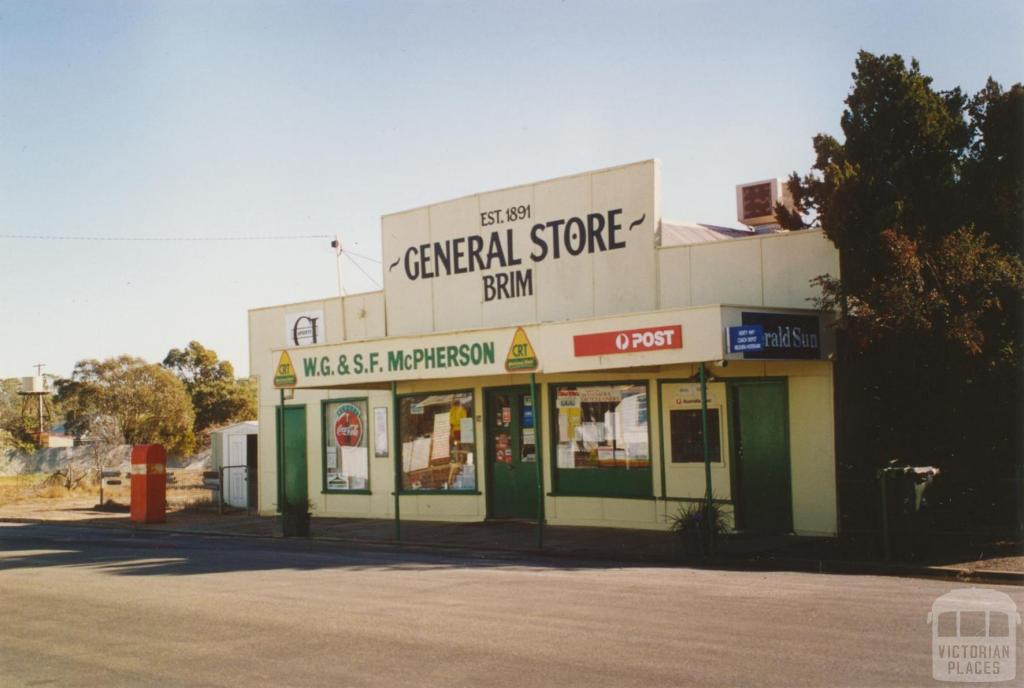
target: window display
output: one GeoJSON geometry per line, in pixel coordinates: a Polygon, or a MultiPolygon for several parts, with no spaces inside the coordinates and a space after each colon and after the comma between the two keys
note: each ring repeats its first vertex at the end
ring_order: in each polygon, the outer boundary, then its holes
{"type": "Polygon", "coordinates": [[[611,385],[607,386],[559,386],[556,391],[556,405],[558,417],[557,467],[564,469],[600,468],[605,469],[617,468],[634,469],[649,468],[646,386],[641,385],[611,385]]]}
{"type": "Polygon", "coordinates": [[[369,490],[368,436],[368,408],[366,398],[323,401],[324,469],[324,489],[330,491],[369,490]]]}
{"type": "MultiPolygon", "coordinates": [[[[701,409],[687,409],[685,410],[671,410],[669,414],[671,451],[671,463],[704,462],[701,409]]],[[[708,436],[710,462],[721,462],[720,425],[719,408],[709,408],[707,412],[708,436]]]]}
{"type": "Polygon", "coordinates": [[[472,392],[447,393],[403,396],[399,401],[399,433],[401,445],[402,475],[402,490],[407,491],[432,490],[465,491],[476,491],[474,417],[472,392]]]}
{"type": "Polygon", "coordinates": [[[645,384],[552,385],[555,442],[554,463],[557,470],[557,489],[562,494],[580,494],[637,496],[650,494],[650,469],[647,388],[645,384]]]}

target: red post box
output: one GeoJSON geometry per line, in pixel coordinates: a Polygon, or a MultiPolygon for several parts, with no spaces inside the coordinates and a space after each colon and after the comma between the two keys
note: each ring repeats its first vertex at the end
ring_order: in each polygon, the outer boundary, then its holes
{"type": "Polygon", "coordinates": [[[133,522],[144,523],[162,523],[166,521],[166,452],[163,445],[137,445],[133,447],[131,457],[131,499],[130,518],[133,522]]]}

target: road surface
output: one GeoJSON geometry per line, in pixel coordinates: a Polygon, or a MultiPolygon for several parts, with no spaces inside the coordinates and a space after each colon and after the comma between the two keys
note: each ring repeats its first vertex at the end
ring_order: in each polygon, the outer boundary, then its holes
{"type": "MultiPolygon", "coordinates": [[[[521,556],[352,547],[331,543],[144,533],[115,529],[0,523],[0,686],[546,686],[931,685],[931,643],[926,617],[933,599],[958,585],[946,582],[882,577],[723,571],[551,560],[521,556]]],[[[1003,587],[1014,599],[1024,610],[1021,588],[1003,587]]]]}

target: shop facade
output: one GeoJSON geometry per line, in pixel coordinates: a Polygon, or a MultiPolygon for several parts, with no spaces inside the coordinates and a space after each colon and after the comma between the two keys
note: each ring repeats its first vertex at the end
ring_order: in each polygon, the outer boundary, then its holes
{"type": "Polygon", "coordinates": [[[820,231],[742,236],[693,244],[663,241],[658,162],[647,161],[449,201],[381,218],[385,284],[379,292],[250,310],[250,369],[260,382],[260,455],[281,458],[259,462],[259,512],[276,514],[283,503],[306,503],[313,516],[394,518],[461,521],[516,518],[559,524],[663,529],[680,504],[703,499],[706,489],[703,420],[706,416],[712,490],[738,529],[831,536],[837,529],[832,364],[833,344],[826,316],[809,308],[815,295],[811,279],[839,272],[836,252],[820,231]],[[760,335],[757,351],[736,340],[750,330],[760,335]],[[703,366],[706,397],[698,380],[703,366]]]}

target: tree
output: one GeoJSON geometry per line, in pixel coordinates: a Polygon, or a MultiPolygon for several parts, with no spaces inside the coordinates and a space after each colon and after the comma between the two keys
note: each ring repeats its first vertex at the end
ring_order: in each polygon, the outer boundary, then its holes
{"type": "Polygon", "coordinates": [[[207,438],[210,429],[232,422],[253,419],[257,417],[256,388],[250,379],[236,379],[232,363],[219,359],[215,351],[206,348],[197,341],[192,341],[183,349],[172,349],[164,359],[163,366],[174,373],[183,383],[191,399],[195,414],[194,431],[197,437],[207,438]]]}
{"type": "Polygon", "coordinates": [[[21,380],[17,378],[0,379],[0,451],[7,449],[13,449],[23,451],[32,451],[34,447],[32,434],[36,429],[35,425],[29,425],[22,412],[24,398],[17,393],[21,387],[21,380]]]}
{"type": "MultiPolygon", "coordinates": [[[[1020,444],[1018,387],[1023,356],[1019,318],[1024,292],[1024,270],[1020,255],[1022,222],[1024,90],[1018,83],[1006,92],[992,80],[972,99],[959,90],[936,91],[915,60],[908,67],[899,55],[876,55],[860,52],[841,123],[843,142],[822,133],[812,139],[817,159],[809,175],[792,175],[788,184],[796,202],[795,213],[778,208],[779,221],[790,230],[818,224],[840,251],[841,276],[821,276],[822,307],[840,312],[840,356],[837,368],[837,412],[840,418],[840,482],[871,481],[874,469],[889,459],[941,466],[952,479],[946,481],[951,511],[978,524],[986,514],[1005,523],[1009,479],[1020,444]]],[[[845,494],[846,510],[863,496],[845,494]]]]}
{"type": "Polygon", "coordinates": [[[70,378],[57,381],[57,399],[65,411],[67,431],[80,438],[84,435],[103,435],[102,440],[131,444],[162,443],[170,454],[186,455],[192,451],[195,442],[193,432],[194,414],[189,397],[182,382],[170,372],[157,364],[150,364],[139,358],[124,355],[100,361],[92,359],[78,361],[70,378]]]}

